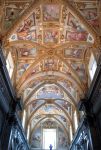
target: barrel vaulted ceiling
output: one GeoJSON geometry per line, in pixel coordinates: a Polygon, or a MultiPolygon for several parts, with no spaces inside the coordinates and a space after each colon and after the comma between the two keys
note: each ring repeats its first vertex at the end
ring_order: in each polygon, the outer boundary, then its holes
{"type": "Polygon", "coordinates": [[[1,37],[3,40],[4,53],[6,57],[10,50],[13,57],[14,65],[15,65],[12,78],[13,84],[17,92],[18,96],[22,96],[25,110],[28,112],[27,125],[32,124],[33,127],[45,117],[48,118],[52,118],[56,119],[66,127],[70,124],[73,129],[73,114],[76,110],[78,118],[79,118],[77,107],[78,101],[83,97],[87,90],[90,84],[90,79],[88,69],[89,60],[92,52],[97,60],[98,57],[100,44],[100,39],[101,19],[99,16],[101,13],[101,6],[100,1],[94,0],[4,0],[0,0],[0,8],[0,22],[1,20],[0,29],[1,37]]]}

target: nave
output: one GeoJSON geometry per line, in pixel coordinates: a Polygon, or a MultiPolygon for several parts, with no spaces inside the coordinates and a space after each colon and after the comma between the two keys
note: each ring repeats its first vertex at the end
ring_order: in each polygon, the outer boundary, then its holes
{"type": "Polygon", "coordinates": [[[101,132],[101,86],[100,87],[101,80],[101,5],[101,0],[0,0],[0,150],[76,150],[100,150],[101,132]]]}

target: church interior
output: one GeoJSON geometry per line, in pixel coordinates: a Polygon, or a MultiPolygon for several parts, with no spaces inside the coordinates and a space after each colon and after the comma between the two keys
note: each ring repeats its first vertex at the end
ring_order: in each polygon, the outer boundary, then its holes
{"type": "Polygon", "coordinates": [[[101,150],[101,74],[101,0],[0,0],[0,150],[76,150],[101,150]]]}

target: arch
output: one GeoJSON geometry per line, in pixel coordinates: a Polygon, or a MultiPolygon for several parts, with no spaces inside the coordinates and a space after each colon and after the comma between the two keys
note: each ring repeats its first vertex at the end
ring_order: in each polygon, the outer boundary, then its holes
{"type": "MultiPolygon", "coordinates": [[[[26,104],[24,106],[25,110],[26,108],[27,107],[32,104],[33,104],[34,101],[38,101],[43,100],[47,101],[51,99],[45,99],[41,98],[39,99],[35,99],[31,101],[30,101],[26,104]]],[[[75,109],[75,104],[74,106],[73,103],[70,102],[70,101],[63,99],[52,99],[52,101],[56,101],[59,100],[63,101],[68,102],[72,105],[73,105],[74,107],[75,109]]]]}
{"type": "Polygon", "coordinates": [[[48,115],[46,116],[51,118],[51,116],[60,116],[65,117],[67,123],[68,121],[68,119],[66,118],[67,117],[61,114],[51,113],[53,114],[43,114],[39,113],[38,115],[34,116],[35,117],[31,120],[35,120],[33,119],[40,116],[43,116],[48,115]]]}
{"type": "MultiPolygon", "coordinates": [[[[70,116],[66,110],[61,106],[58,104],[54,102],[53,104],[55,105],[62,110],[67,117],[69,121],[69,122],[73,128],[72,120],[70,116]]],[[[32,121],[32,119],[37,110],[46,104],[46,102],[45,102],[40,105],[31,113],[27,122],[27,125],[26,125],[28,128],[28,124],[32,121]]]]}
{"type": "MultiPolygon", "coordinates": [[[[64,114],[66,114],[66,116],[67,116],[70,121],[71,119],[71,123],[72,122],[71,118],[69,114],[65,109],[65,108],[61,106],[57,103],[55,101],[59,100],[63,100],[63,101],[67,102],[67,100],[59,99],[51,99],[53,100],[49,99],[36,99],[33,101],[33,99],[30,103],[29,101],[29,105],[28,103],[25,107],[24,105],[25,109],[30,105],[34,103],[32,102],[38,101],[43,101],[44,100],[46,105],[49,101],[52,105],[53,104],[54,104],[59,107],[63,112],[64,110],[64,114]],[[51,101],[52,102],[50,102],[50,101],[51,101]],[[68,114],[67,115],[67,113],[68,113],[68,114]]],[[[78,111],[76,107],[75,110],[77,113],[78,116],[78,111]]],[[[36,110],[34,110],[36,113],[37,107],[36,110]]],[[[35,112],[33,115],[34,117],[35,112]]],[[[42,106],[43,106],[43,105],[42,104],[42,106]]],[[[38,105],[38,107],[39,107],[39,106],[38,105]]],[[[32,113],[33,113],[33,112],[32,111],[32,113]]]]}
{"type": "MultiPolygon", "coordinates": [[[[74,98],[63,86],[58,83],[53,83],[62,89],[70,99],[72,103],[76,110],[77,110],[77,104],[74,98]]],[[[25,100],[24,103],[25,106],[26,104],[34,93],[43,85],[47,84],[45,83],[43,83],[41,84],[34,89],[25,100]]]]}
{"type": "MultiPolygon", "coordinates": [[[[68,80],[72,82],[73,84],[74,85],[78,88],[81,93],[84,94],[84,91],[81,86],[73,77],[69,76],[64,73],[56,71],[51,71],[47,74],[50,75],[54,75],[54,77],[58,78],[56,77],[60,77],[64,79],[62,80],[67,80],[68,82],[68,80]]],[[[33,81],[40,77],[43,78],[41,77],[46,77],[47,76],[46,72],[42,73],[43,72],[40,72],[31,77],[23,83],[22,83],[20,87],[16,87],[18,88],[18,93],[23,89],[24,89],[26,85],[29,85],[30,81],[31,83],[32,84],[31,80],[32,81],[33,81]]],[[[57,80],[56,78],[55,81],[57,80]]],[[[47,84],[47,79],[46,82],[47,84]]],[[[49,79],[48,80],[49,82],[49,79]]]]}
{"type": "Polygon", "coordinates": [[[48,57],[46,54],[46,56],[44,55],[39,55],[39,56],[35,61],[35,63],[34,61],[30,67],[29,65],[29,67],[23,74],[20,78],[17,83],[17,87],[15,88],[19,89],[21,85],[25,82],[25,80],[28,75],[37,64],[41,61],[48,57]]]}
{"type": "MultiPolygon", "coordinates": [[[[77,111],[77,105],[74,98],[71,96],[73,95],[71,95],[64,89],[62,90],[65,90],[66,95],[70,97],[68,98],[70,98],[71,102],[69,101],[74,107],[77,111]]],[[[30,103],[29,99],[26,99],[24,102],[25,107],[26,106],[29,100],[30,103]]],[[[62,88],[63,88],[63,87],[62,86],[62,88]]],[[[59,100],[59,99],[58,98],[58,100],[59,100]]],[[[33,100],[32,99],[32,101],[33,101],[33,100]]],[[[67,100],[66,99],[66,101],[67,101],[67,100]]]]}
{"type": "MultiPolygon", "coordinates": [[[[43,55],[40,56],[40,58],[38,57],[35,62],[34,61],[30,67],[29,65],[29,67],[23,74],[20,78],[17,84],[17,89],[19,89],[24,82],[26,78],[28,75],[37,64],[43,60],[49,57],[49,54],[47,57],[47,53],[45,56],[43,55]]],[[[72,75],[73,73],[72,79],[73,77],[75,81],[75,79],[78,81],[76,81],[79,85],[82,90],[84,90],[84,87],[83,82],[81,85],[81,81],[78,76],[75,70],[73,70],[73,68],[68,64],[70,63],[65,62],[63,58],[57,55],[56,55],[52,57],[53,59],[53,57],[60,60],[62,62],[68,67],[69,67],[69,70],[70,68],[72,75]]],[[[53,73],[56,71],[51,72],[53,73]]]]}
{"type": "Polygon", "coordinates": [[[73,127],[72,119],[71,118],[67,111],[61,106],[59,104],[55,103],[54,104],[62,110],[66,115],[66,117],[67,115],[69,119],[72,126],[73,127]]]}
{"type": "Polygon", "coordinates": [[[81,82],[80,78],[77,74],[76,72],[67,61],[66,63],[64,59],[62,56],[59,56],[58,53],[56,57],[60,60],[68,67],[70,67],[68,68],[72,71],[71,72],[76,80],[77,80],[79,84],[82,89],[85,89],[85,87],[84,83],[81,82]],[[81,87],[81,85],[82,85],[82,86],[81,87]]]}
{"type": "Polygon", "coordinates": [[[40,122],[44,120],[45,118],[46,120],[46,116],[42,118],[41,118],[32,129],[29,136],[29,142],[31,142],[32,135],[34,131],[40,122]]]}
{"type": "MultiPolygon", "coordinates": [[[[63,128],[63,130],[66,132],[64,132],[69,140],[69,134],[68,131],[60,120],[55,117],[50,117],[53,118],[56,120],[57,120],[58,124],[59,122],[63,128]]],[[[32,135],[33,133],[36,128],[41,121],[43,121],[43,120],[48,118],[48,116],[41,118],[36,124],[31,131],[30,138],[31,141],[32,135]]],[[[71,141],[69,141],[69,142],[70,142],[71,141]]]]}

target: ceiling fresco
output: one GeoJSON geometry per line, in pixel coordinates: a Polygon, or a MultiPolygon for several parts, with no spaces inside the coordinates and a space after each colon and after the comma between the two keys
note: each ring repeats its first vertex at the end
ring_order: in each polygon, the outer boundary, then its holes
{"type": "Polygon", "coordinates": [[[99,16],[101,13],[101,4],[96,0],[25,0],[27,1],[19,0],[15,1],[11,0],[4,0],[5,3],[0,3],[0,8],[5,8],[0,10],[0,36],[2,32],[4,52],[6,59],[8,54],[10,51],[14,62],[14,69],[12,79],[11,77],[12,83],[16,89],[17,95],[22,97],[25,111],[27,115],[26,120],[26,127],[31,126],[35,127],[37,123],[45,117],[52,120],[52,116],[57,123],[62,123],[64,126],[72,129],[74,135],[75,122],[73,117],[76,112],[78,121],[79,121],[79,114],[77,106],[79,100],[83,98],[88,89],[90,85],[91,81],[88,68],[89,63],[91,54],[94,55],[96,60],[98,60],[99,54],[99,45],[98,47],[100,41],[99,36],[101,36],[101,20],[99,16]]]}
{"type": "Polygon", "coordinates": [[[58,5],[44,5],[43,8],[43,21],[48,22],[46,21],[51,21],[49,22],[54,21],[55,21],[59,22],[60,8],[60,6],[58,5]]]}
{"type": "Polygon", "coordinates": [[[46,105],[41,108],[41,112],[44,113],[53,114],[51,113],[56,114],[57,114],[57,111],[59,114],[60,110],[59,108],[54,106],[55,105],[49,105],[51,104],[47,105],[46,105]]]}
{"type": "Polygon", "coordinates": [[[47,98],[54,99],[62,99],[64,96],[64,94],[62,90],[61,90],[56,86],[52,84],[53,85],[46,85],[41,88],[37,93],[37,97],[38,99],[42,98],[43,99],[47,98]]]}
{"type": "MultiPolygon", "coordinates": [[[[31,16],[30,16],[25,20],[21,24],[16,31],[16,33],[15,34],[11,36],[10,40],[12,41],[19,40],[30,40],[34,42],[40,42],[44,44],[56,44],[65,42],[70,41],[87,41],[89,37],[88,35],[89,35],[84,26],[80,24],[80,23],[72,13],[68,11],[68,9],[69,8],[64,8],[60,5],[51,4],[49,5],[43,5],[41,8],[37,8],[36,10],[36,14],[34,11],[31,16]],[[62,10],[63,12],[64,10],[65,9],[66,12],[65,16],[66,16],[64,21],[63,22],[62,17],[59,17],[62,10]],[[37,15],[37,10],[39,10],[38,16],[37,15]],[[42,11],[42,15],[41,13],[42,11]],[[48,25],[48,29],[47,27],[48,25]],[[54,27],[55,25],[55,29],[54,27]]],[[[92,42],[92,38],[91,36],[91,40],[92,42]]]]}
{"type": "Polygon", "coordinates": [[[18,1],[20,2],[18,3],[15,2],[11,1],[13,2],[7,1],[5,3],[5,26],[3,26],[7,29],[11,27],[13,22],[20,17],[23,12],[28,8],[29,4],[29,2],[27,3],[18,1]]]}
{"type": "Polygon", "coordinates": [[[77,6],[79,9],[81,13],[87,20],[90,24],[92,26],[98,31],[99,27],[99,17],[98,12],[97,1],[93,1],[92,3],[88,2],[87,1],[84,5],[81,1],[81,4],[80,1],[77,5],[77,6]]]}

